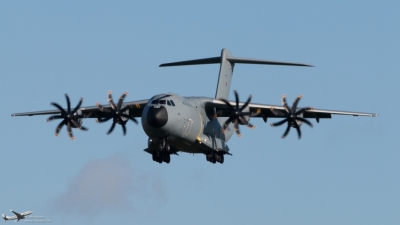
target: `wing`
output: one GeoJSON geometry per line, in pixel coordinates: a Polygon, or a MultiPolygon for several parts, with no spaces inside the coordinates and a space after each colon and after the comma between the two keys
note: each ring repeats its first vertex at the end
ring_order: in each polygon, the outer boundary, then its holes
{"type": "MultiPolygon", "coordinates": [[[[103,110],[101,110],[96,106],[82,107],[79,109],[84,117],[85,118],[101,118],[105,116],[106,114],[106,109],[111,109],[111,106],[108,104],[103,106],[103,110]]],[[[143,109],[147,103],[148,99],[147,100],[143,100],[127,102],[122,105],[122,109],[124,107],[128,107],[129,111],[129,115],[133,117],[141,117],[143,109]]],[[[45,115],[49,115],[60,114],[60,110],[47,110],[45,111],[26,112],[24,113],[15,113],[11,115],[13,116],[26,116],[45,115]]]]}
{"type": "MultiPolygon", "coordinates": [[[[267,118],[283,118],[284,112],[287,112],[283,106],[275,105],[264,104],[250,103],[248,107],[251,113],[253,114],[252,117],[258,117],[263,118],[266,123],[267,118]]],[[[313,109],[308,109],[304,111],[303,116],[305,118],[314,118],[318,120],[321,118],[332,118],[331,114],[341,115],[362,116],[366,116],[375,117],[379,115],[375,113],[354,112],[333,110],[316,109],[312,108],[313,109]]],[[[222,101],[218,100],[214,100],[206,105],[206,107],[214,107],[218,113],[218,116],[226,117],[230,115],[229,107],[222,101]]],[[[230,101],[230,103],[235,106],[236,102],[230,101]]],[[[244,101],[238,104],[243,106],[244,101]]]]}
{"type": "Polygon", "coordinates": [[[16,216],[17,217],[21,217],[21,214],[18,213],[12,210],[10,211],[13,212],[16,216]]]}

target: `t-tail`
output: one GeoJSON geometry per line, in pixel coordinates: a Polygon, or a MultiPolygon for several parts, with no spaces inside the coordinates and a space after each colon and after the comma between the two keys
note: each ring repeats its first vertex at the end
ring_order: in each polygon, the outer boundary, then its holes
{"type": "Polygon", "coordinates": [[[246,64],[258,64],[271,65],[294,66],[312,66],[307,64],[287,62],[265,60],[245,58],[234,57],[228,50],[224,48],[221,52],[221,56],[217,57],[207,58],[185,61],[161,64],[160,67],[175,66],[193,65],[206,64],[215,64],[220,63],[220,68],[219,75],[217,87],[215,98],[218,99],[222,98],[224,99],[228,99],[232,77],[233,71],[235,64],[239,63],[246,64]]]}

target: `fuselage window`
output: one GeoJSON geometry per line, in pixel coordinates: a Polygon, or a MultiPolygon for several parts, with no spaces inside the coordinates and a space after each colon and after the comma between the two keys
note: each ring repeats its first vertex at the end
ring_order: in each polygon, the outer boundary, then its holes
{"type": "Polygon", "coordinates": [[[171,106],[171,104],[169,100],[167,100],[167,105],[171,106]]]}
{"type": "Polygon", "coordinates": [[[170,101],[173,107],[174,106],[176,105],[174,103],[173,100],[170,100],[170,101]]]}
{"type": "Polygon", "coordinates": [[[154,100],[153,99],[152,104],[156,104],[154,105],[158,104],[158,100],[154,100]]]}
{"type": "Polygon", "coordinates": [[[166,104],[166,100],[159,100],[159,104],[166,104]]]}

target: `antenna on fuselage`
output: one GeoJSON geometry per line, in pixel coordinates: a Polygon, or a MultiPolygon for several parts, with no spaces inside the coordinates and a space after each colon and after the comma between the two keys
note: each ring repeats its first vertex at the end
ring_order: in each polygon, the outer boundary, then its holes
{"type": "Polygon", "coordinates": [[[287,62],[277,61],[265,60],[246,58],[234,57],[228,50],[224,48],[221,52],[221,56],[219,57],[206,58],[193,60],[183,61],[168,63],[160,64],[159,67],[177,66],[194,65],[211,64],[215,64],[220,63],[220,69],[219,76],[215,98],[218,99],[222,98],[227,99],[229,94],[233,71],[235,63],[250,64],[276,65],[287,66],[299,66],[314,67],[311,65],[300,63],[287,62]]]}

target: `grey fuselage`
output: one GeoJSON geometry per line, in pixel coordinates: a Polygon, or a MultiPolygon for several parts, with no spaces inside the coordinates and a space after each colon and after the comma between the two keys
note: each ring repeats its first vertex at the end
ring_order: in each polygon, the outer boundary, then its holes
{"type": "Polygon", "coordinates": [[[213,150],[228,152],[229,149],[226,143],[231,137],[233,133],[232,123],[223,134],[222,129],[222,124],[226,121],[227,117],[214,118],[215,112],[215,108],[207,109],[205,103],[212,102],[213,98],[201,97],[183,97],[173,94],[160,94],[151,98],[146,105],[142,113],[142,123],[143,129],[149,138],[148,145],[148,150],[153,151],[157,151],[159,142],[167,140],[169,144],[174,151],[181,151],[191,153],[206,153],[213,150]]]}

